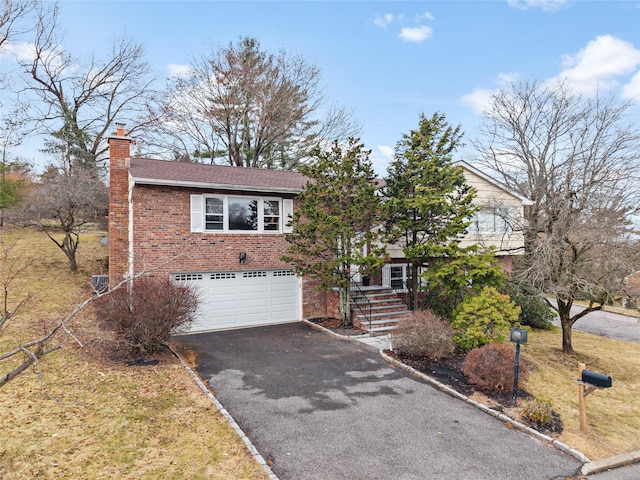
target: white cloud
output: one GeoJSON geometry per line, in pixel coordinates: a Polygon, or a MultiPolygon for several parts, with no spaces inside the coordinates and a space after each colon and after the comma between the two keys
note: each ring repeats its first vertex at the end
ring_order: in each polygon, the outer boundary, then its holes
{"type": "Polygon", "coordinates": [[[402,28],[398,36],[404,41],[415,42],[421,42],[431,37],[433,32],[431,28],[426,26],[421,26],[419,27],[406,27],[402,28]]]}
{"type": "Polygon", "coordinates": [[[508,0],[509,6],[523,10],[526,10],[530,8],[538,8],[544,11],[555,11],[561,8],[568,3],[568,0],[508,0]]]}
{"type": "Polygon", "coordinates": [[[377,16],[374,20],[374,24],[382,28],[386,28],[387,26],[393,22],[394,18],[393,14],[388,13],[386,14],[377,16]]]}
{"type": "Polygon", "coordinates": [[[170,77],[185,77],[189,74],[190,70],[190,66],[182,64],[168,64],[166,68],[168,72],[170,77]]]}
{"type": "Polygon", "coordinates": [[[370,157],[374,170],[378,176],[382,177],[386,174],[388,166],[394,158],[394,149],[391,147],[383,145],[378,145],[376,150],[372,151],[370,157]]]}
{"type": "Polygon", "coordinates": [[[640,66],[640,51],[630,43],[609,35],[602,35],[591,41],[575,55],[567,55],[563,57],[563,65],[565,69],[552,81],[565,80],[575,91],[586,94],[590,94],[600,91],[605,91],[619,87],[622,78],[637,71],[640,66]]]}
{"type": "Polygon", "coordinates": [[[470,107],[474,111],[479,114],[483,113],[488,105],[491,98],[494,93],[493,90],[478,88],[469,94],[465,95],[461,98],[462,103],[470,107]]]}
{"type": "Polygon", "coordinates": [[[382,145],[378,145],[377,147],[379,152],[382,156],[387,158],[389,161],[393,159],[395,153],[393,148],[388,146],[382,145]]]}
{"type": "Polygon", "coordinates": [[[24,42],[20,42],[16,43],[5,43],[0,50],[0,56],[10,55],[14,56],[18,61],[30,61],[34,59],[35,55],[35,48],[33,44],[24,42]]]}
{"type": "Polygon", "coordinates": [[[435,18],[430,12],[426,11],[422,14],[418,14],[416,17],[416,21],[429,20],[435,20],[435,18]]]}
{"type": "Polygon", "coordinates": [[[627,100],[633,101],[640,104],[640,70],[631,78],[630,82],[625,85],[622,90],[622,97],[627,100]]]}
{"type": "MultiPolygon", "coordinates": [[[[640,50],[634,47],[631,43],[609,35],[601,35],[591,41],[575,55],[566,55],[562,57],[564,70],[559,74],[546,81],[551,85],[561,81],[578,94],[590,95],[615,89],[620,89],[620,95],[624,99],[640,103],[640,50]]],[[[461,102],[473,109],[477,113],[482,113],[495,90],[479,88],[460,98],[461,102]]],[[[512,73],[500,73],[496,78],[497,86],[505,86],[519,80],[519,75],[512,73]]]]}
{"type": "MultiPolygon", "coordinates": [[[[479,88],[468,94],[463,96],[460,100],[462,103],[468,106],[474,111],[479,114],[483,113],[488,105],[491,98],[496,92],[495,88],[492,90],[490,89],[479,88]]],[[[498,87],[502,87],[507,86],[520,80],[520,75],[516,73],[508,73],[500,72],[497,76],[495,81],[498,87]]]]}

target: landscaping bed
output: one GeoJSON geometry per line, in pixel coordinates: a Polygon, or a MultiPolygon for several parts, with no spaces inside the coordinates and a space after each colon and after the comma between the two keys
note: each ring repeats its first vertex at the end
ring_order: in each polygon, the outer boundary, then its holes
{"type": "Polygon", "coordinates": [[[465,356],[461,354],[453,355],[434,361],[422,356],[403,355],[396,352],[386,350],[385,353],[408,366],[450,387],[459,393],[485,404],[495,410],[506,414],[512,418],[533,428],[547,435],[554,436],[563,432],[563,424],[558,412],[553,411],[551,423],[543,424],[529,420],[520,414],[521,407],[525,401],[534,397],[520,385],[518,386],[517,407],[513,402],[513,391],[504,392],[486,391],[478,388],[469,382],[468,378],[463,372],[463,365],[465,356]]]}

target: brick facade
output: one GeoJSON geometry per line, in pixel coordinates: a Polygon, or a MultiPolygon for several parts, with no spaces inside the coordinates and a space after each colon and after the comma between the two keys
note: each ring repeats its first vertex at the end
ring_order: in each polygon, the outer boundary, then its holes
{"type": "MultiPolygon", "coordinates": [[[[110,154],[109,277],[112,286],[123,279],[128,272],[131,258],[134,274],[144,270],[152,270],[152,275],[167,275],[171,273],[271,269],[288,269],[292,266],[280,259],[288,247],[283,234],[225,233],[191,233],[190,212],[190,194],[232,194],[239,195],[237,191],[142,184],[136,184],[131,191],[131,225],[129,225],[129,149],[131,140],[120,133],[109,138],[110,154]],[[246,253],[246,261],[240,265],[239,258],[240,252],[246,253]],[[130,257],[129,246],[130,234],[133,246],[130,257]]],[[[302,318],[326,317],[327,307],[326,293],[315,289],[317,282],[302,279],[302,318]]],[[[273,192],[267,193],[257,190],[245,193],[252,195],[274,196],[273,192]]],[[[292,198],[292,194],[284,194],[281,198],[292,198]]]]}

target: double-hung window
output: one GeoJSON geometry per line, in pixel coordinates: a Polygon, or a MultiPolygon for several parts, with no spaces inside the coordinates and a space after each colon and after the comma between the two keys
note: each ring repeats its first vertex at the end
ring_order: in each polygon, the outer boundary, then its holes
{"type": "Polygon", "coordinates": [[[224,232],[228,233],[239,232],[274,233],[288,232],[287,223],[292,212],[293,206],[293,201],[289,199],[241,196],[207,195],[191,195],[191,230],[195,232],[224,232]]]}

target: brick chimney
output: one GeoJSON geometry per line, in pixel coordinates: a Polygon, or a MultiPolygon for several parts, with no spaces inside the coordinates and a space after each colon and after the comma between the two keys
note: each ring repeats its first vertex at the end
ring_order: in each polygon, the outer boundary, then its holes
{"type": "Polygon", "coordinates": [[[133,139],[125,135],[124,129],[125,125],[117,122],[115,134],[108,137],[110,163],[109,168],[110,175],[109,192],[109,282],[111,287],[122,281],[129,270],[129,201],[128,197],[129,183],[130,147],[133,139]]]}

